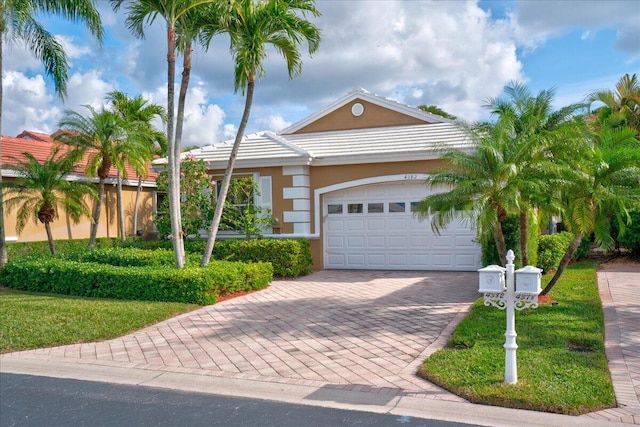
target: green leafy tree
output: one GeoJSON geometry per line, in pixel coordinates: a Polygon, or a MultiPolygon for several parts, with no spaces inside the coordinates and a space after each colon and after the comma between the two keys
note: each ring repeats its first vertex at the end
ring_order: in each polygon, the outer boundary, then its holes
{"type": "Polygon", "coordinates": [[[211,3],[223,3],[216,0],[110,0],[115,11],[127,3],[127,26],[137,37],[144,38],[144,25],[150,25],[159,17],[166,22],[167,58],[167,130],[168,184],[169,214],[171,222],[171,234],[177,268],[181,268],[185,266],[184,233],[181,228],[180,203],[180,170],[181,136],[183,120],[183,114],[178,113],[177,122],[175,118],[175,66],[176,54],[178,47],[178,34],[182,35],[182,47],[184,55],[183,79],[179,96],[182,101],[179,105],[184,105],[191,67],[190,57],[191,53],[192,35],[196,34],[197,30],[190,26],[188,18],[193,11],[211,3]]]}
{"type": "Polygon", "coordinates": [[[95,188],[92,184],[78,181],[68,181],[66,175],[72,170],[75,160],[71,157],[63,156],[60,147],[56,147],[42,164],[31,154],[27,152],[23,153],[24,159],[13,158],[14,164],[4,165],[8,169],[16,172],[20,175],[12,181],[3,182],[2,188],[7,192],[6,206],[9,212],[17,208],[17,216],[16,231],[20,235],[30,217],[37,223],[44,224],[51,253],[55,255],[55,247],[50,224],[59,217],[58,212],[60,208],[64,210],[72,221],[77,224],[83,216],[91,217],[90,208],[85,200],[87,196],[95,196],[95,188]]]}
{"type": "MultiPolygon", "coordinates": [[[[215,199],[214,183],[208,174],[206,164],[202,159],[198,160],[190,154],[182,159],[181,172],[181,185],[183,190],[180,207],[181,208],[182,228],[187,236],[191,235],[200,236],[200,230],[204,230],[212,218],[215,199]]],[[[165,197],[159,204],[155,220],[156,226],[161,235],[171,235],[171,221],[169,217],[169,203],[165,197]]],[[[168,188],[168,171],[162,171],[156,180],[159,191],[166,192],[168,188]]]]}
{"type": "Polygon", "coordinates": [[[592,134],[592,147],[580,157],[580,161],[572,162],[571,178],[567,180],[567,184],[562,190],[565,204],[562,216],[564,224],[574,234],[574,238],[564,255],[552,279],[541,293],[545,296],[553,288],[580,245],[584,236],[594,233],[596,244],[605,249],[611,249],[615,243],[612,234],[612,219],[616,224],[620,234],[624,235],[627,225],[631,223],[630,209],[638,208],[640,201],[640,147],[634,130],[628,127],[610,127],[605,123],[600,129],[592,134]]]}
{"type": "Polygon", "coordinates": [[[320,30],[306,19],[307,15],[320,16],[313,0],[237,0],[228,3],[224,2],[226,10],[216,14],[224,20],[223,25],[230,38],[230,45],[235,67],[235,75],[234,88],[236,92],[242,89],[246,95],[243,114],[220,188],[215,214],[210,226],[207,244],[203,254],[202,265],[206,266],[210,260],[221,219],[223,210],[237,155],[248,121],[252,104],[256,80],[264,74],[263,61],[267,58],[270,46],[285,58],[289,77],[292,78],[301,72],[302,63],[299,46],[306,41],[309,54],[313,54],[318,48],[320,41],[320,30]]]}
{"type": "Polygon", "coordinates": [[[597,127],[606,121],[608,125],[614,127],[622,125],[628,126],[640,133],[640,82],[635,72],[633,75],[625,74],[616,85],[615,91],[609,90],[594,91],[587,96],[587,101],[592,108],[594,105],[599,106],[593,110],[592,125],[597,127]]]}
{"type": "MultiPolygon", "coordinates": [[[[44,15],[59,15],[73,22],[83,23],[98,40],[102,40],[103,32],[99,14],[92,0],[59,0],[55,1],[39,0],[0,0],[0,75],[2,75],[3,53],[3,44],[5,40],[22,40],[28,48],[44,66],[46,74],[52,78],[57,92],[62,98],[66,93],[66,85],[68,78],[68,62],[62,44],[37,21],[36,17],[44,15]]],[[[6,264],[7,258],[3,206],[3,194],[0,192],[0,269],[6,264]]],[[[3,85],[0,81],[0,135],[2,135],[2,121],[3,85]]],[[[3,179],[0,174],[0,185],[3,179]]]]}
{"type": "Polygon", "coordinates": [[[74,156],[76,161],[86,155],[87,163],[85,174],[90,177],[98,177],[98,194],[94,211],[93,221],[90,233],[89,248],[94,246],[96,239],[105,191],[105,182],[110,170],[121,159],[119,143],[124,140],[124,132],[118,116],[114,112],[107,110],[103,107],[97,110],[90,106],[86,105],[89,114],[84,116],[77,112],[68,109],[59,123],[60,131],[54,135],[54,139],[74,148],[74,156]]]}
{"type": "Polygon", "coordinates": [[[417,107],[423,111],[437,115],[451,120],[455,120],[458,118],[457,117],[451,114],[450,114],[443,110],[439,107],[435,105],[421,105],[417,107]]]}

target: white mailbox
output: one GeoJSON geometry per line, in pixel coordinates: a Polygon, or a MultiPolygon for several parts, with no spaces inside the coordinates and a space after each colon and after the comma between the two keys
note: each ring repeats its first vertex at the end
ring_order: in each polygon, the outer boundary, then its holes
{"type": "Polygon", "coordinates": [[[516,284],[515,288],[515,292],[519,294],[533,294],[538,295],[541,291],[541,280],[542,270],[533,266],[527,266],[515,271],[515,280],[516,284]]]}
{"type": "Polygon", "coordinates": [[[490,265],[478,270],[479,274],[479,292],[482,293],[505,292],[506,288],[505,276],[506,268],[496,265],[490,265]]]}

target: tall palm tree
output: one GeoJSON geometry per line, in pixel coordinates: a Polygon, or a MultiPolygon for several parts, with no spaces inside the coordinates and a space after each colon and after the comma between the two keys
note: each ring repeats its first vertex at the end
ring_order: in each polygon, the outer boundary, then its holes
{"type": "Polygon", "coordinates": [[[98,191],[95,207],[88,248],[92,248],[95,243],[102,207],[102,203],[105,193],[105,182],[111,168],[119,161],[120,156],[118,144],[125,136],[118,116],[113,112],[102,107],[98,110],[88,105],[84,105],[90,114],[84,116],[75,111],[67,110],[59,123],[60,131],[54,135],[54,139],[69,146],[73,147],[76,160],[87,155],[86,175],[90,177],[99,177],[98,191]]]}
{"type": "Polygon", "coordinates": [[[163,132],[157,131],[152,123],[157,117],[166,122],[166,114],[164,108],[156,104],[150,103],[139,95],[133,98],[120,91],[112,91],[107,94],[107,100],[120,120],[120,125],[123,129],[124,140],[119,142],[118,147],[119,155],[116,162],[118,170],[117,180],[118,196],[118,212],[120,228],[120,237],[123,242],[125,238],[124,213],[122,194],[122,177],[126,178],[126,164],[132,166],[138,175],[138,184],[134,206],[132,235],[136,236],[138,204],[143,177],[147,177],[148,169],[148,164],[158,152],[159,148],[165,145],[166,137],[163,132]]]}
{"type": "Polygon", "coordinates": [[[617,223],[620,233],[624,233],[627,225],[630,221],[629,210],[640,208],[640,144],[636,138],[635,130],[626,126],[612,127],[605,122],[592,136],[593,143],[589,151],[580,156],[580,162],[572,162],[571,179],[567,181],[568,185],[562,189],[566,203],[563,215],[563,221],[574,234],[574,238],[565,253],[554,276],[542,292],[544,296],[553,288],[576,251],[584,236],[594,233],[596,244],[605,249],[612,249],[614,242],[611,231],[612,218],[617,223]]]}
{"type": "Polygon", "coordinates": [[[55,247],[50,224],[58,217],[58,210],[62,208],[74,223],[78,223],[82,216],[90,217],[91,213],[85,199],[87,195],[95,196],[95,187],[89,183],[67,180],[66,175],[73,169],[75,159],[62,155],[60,147],[55,147],[42,165],[32,154],[27,152],[23,153],[24,159],[13,158],[15,164],[5,165],[5,168],[18,172],[19,176],[13,181],[4,182],[2,188],[6,190],[8,198],[5,202],[9,212],[17,207],[17,234],[21,233],[25,226],[28,219],[32,218],[36,224],[39,222],[44,224],[51,253],[55,255],[55,247]]]}
{"type": "MultiPolygon", "coordinates": [[[[24,41],[27,47],[45,67],[45,73],[52,78],[57,92],[62,98],[65,94],[68,77],[68,62],[62,45],[35,18],[39,15],[59,15],[74,22],[80,22],[86,25],[94,36],[101,40],[103,35],[103,31],[99,14],[92,0],[60,0],[56,1],[38,0],[0,0],[0,76],[3,69],[3,43],[6,35],[8,40],[20,39],[24,41]]],[[[0,268],[5,266],[7,259],[3,206],[3,196],[0,192],[0,268]]],[[[2,135],[2,109],[3,95],[2,82],[0,82],[0,135],[2,135]]],[[[3,179],[0,174],[0,185],[3,179]]]]}
{"type": "MultiPolygon", "coordinates": [[[[177,268],[181,268],[185,265],[184,236],[181,225],[180,202],[180,151],[181,138],[177,138],[174,129],[181,129],[183,117],[179,117],[178,123],[174,123],[175,113],[175,60],[177,45],[177,27],[183,19],[190,11],[218,1],[219,0],[110,0],[115,12],[127,2],[127,26],[137,37],[144,38],[144,25],[150,25],[159,17],[166,21],[167,57],[167,146],[169,184],[168,193],[171,223],[171,234],[177,268]]],[[[185,43],[185,52],[190,51],[185,43]]],[[[188,78],[184,84],[188,84],[188,78]]],[[[186,85],[184,92],[186,96],[186,85]]]]}
{"type": "Polygon", "coordinates": [[[217,234],[228,189],[240,144],[250,115],[256,80],[264,74],[263,61],[267,58],[269,45],[273,47],[286,61],[289,77],[292,78],[301,72],[302,62],[299,46],[306,41],[309,54],[313,54],[318,48],[320,41],[320,30],[305,18],[309,15],[317,17],[321,14],[316,8],[314,0],[237,0],[227,4],[227,11],[216,15],[223,18],[225,30],[230,36],[230,47],[235,66],[234,91],[242,90],[246,95],[244,111],[234,142],[219,192],[215,211],[202,261],[203,267],[209,263],[217,234]]]}
{"type": "Polygon", "coordinates": [[[534,97],[523,82],[513,82],[505,88],[506,98],[490,98],[485,105],[496,118],[506,133],[508,147],[513,153],[511,160],[518,171],[513,177],[519,190],[517,201],[522,262],[526,266],[529,262],[528,250],[529,230],[529,218],[536,218],[535,214],[539,209],[550,208],[546,194],[553,179],[562,180],[563,170],[560,164],[551,161],[554,151],[565,151],[566,147],[574,144],[575,140],[583,137],[583,122],[575,118],[583,110],[584,104],[572,104],[555,111],[553,109],[555,89],[542,90],[534,97]]]}

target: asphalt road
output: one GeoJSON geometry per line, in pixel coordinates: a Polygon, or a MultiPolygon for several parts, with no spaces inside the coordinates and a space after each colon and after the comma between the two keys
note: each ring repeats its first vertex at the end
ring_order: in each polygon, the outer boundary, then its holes
{"type": "Polygon", "coordinates": [[[2,373],[0,377],[0,427],[21,426],[54,427],[59,426],[90,427],[109,426],[239,426],[245,427],[256,426],[308,427],[321,426],[421,426],[437,427],[469,426],[464,424],[402,416],[283,403],[266,400],[241,398],[200,393],[194,393],[138,386],[129,386],[106,383],[2,373]]]}

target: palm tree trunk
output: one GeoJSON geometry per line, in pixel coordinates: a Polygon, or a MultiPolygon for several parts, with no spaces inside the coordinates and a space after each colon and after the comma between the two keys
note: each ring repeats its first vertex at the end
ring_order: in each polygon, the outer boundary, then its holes
{"type": "Polygon", "coordinates": [[[529,264],[528,250],[529,232],[529,222],[528,209],[524,208],[523,207],[524,211],[520,213],[519,217],[520,229],[520,244],[522,261],[522,265],[525,266],[529,264]]]}
{"type": "Polygon", "coordinates": [[[560,263],[556,272],[551,280],[541,293],[541,295],[547,295],[551,290],[559,279],[565,269],[580,245],[583,237],[583,233],[578,233],[567,249],[560,263]]]}
{"type": "Polygon", "coordinates": [[[53,238],[51,229],[49,221],[44,223],[48,240],[48,244],[52,255],[56,255],[56,252],[53,238]]]}
{"type": "Polygon", "coordinates": [[[167,57],[168,69],[167,73],[168,79],[167,81],[168,85],[167,90],[168,100],[167,115],[168,119],[167,126],[168,173],[168,192],[172,243],[174,250],[175,263],[179,269],[185,266],[184,239],[181,222],[180,199],[180,170],[179,155],[180,147],[176,145],[174,135],[174,113],[175,49],[175,28],[168,24],[167,33],[167,42],[168,48],[167,57]]]}
{"type": "MultiPolygon", "coordinates": [[[[175,135],[175,143],[176,147],[181,147],[181,143],[183,128],[185,104],[188,87],[190,79],[190,74],[192,66],[191,60],[192,52],[191,41],[187,39],[183,60],[183,67],[181,83],[178,102],[175,135]]],[[[180,150],[177,150],[176,157],[176,162],[180,163],[180,150]]]]}
{"type": "MultiPolygon", "coordinates": [[[[1,158],[0,156],[0,268],[4,268],[8,260],[6,244],[5,226],[4,217],[4,206],[2,187],[2,176],[1,171],[2,167],[1,158]]],[[[1,151],[2,119],[2,111],[3,93],[2,84],[0,84],[0,153],[1,151]]],[[[3,44],[4,31],[0,31],[0,77],[2,74],[3,44]]]]}
{"type": "Polygon", "coordinates": [[[502,228],[502,223],[498,220],[495,225],[493,229],[493,235],[496,246],[498,253],[500,264],[504,266],[507,264],[506,253],[507,253],[506,244],[502,228]]]}
{"type": "Polygon", "coordinates": [[[89,241],[88,248],[92,249],[95,244],[99,222],[101,214],[102,206],[102,201],[104,197],[105,189],[105,182],[103,178],[99,179],[98,193],[94,213],[93,222],[91,226],[90,238],[89,241]]]}
{"type": "Polygon", "coordinates": [[[142,187],[142,176],[138,176],[138,181],[135,200],[134,202],[133,221],[133,228],[132,233],[133,239],[135,242],[137,235],[138,214],[139,198],[141,193],[142,187]]]}
{"type": "Polygon", "coordinates": [[[247,85],[247,93],[244,111],[232,149],[216,203],[216,208],[209,232],[209,235],[201,263],[202,266],[207,266],[211,257],[226,198],[237,155],[243,135],[247,125],[250,113],[254,91],[255,83],[254,72],[247,85]]]}
{"type": "Polygon", "coordinates": [[[124,212],[123,200],[122,183],[122,179],[121,172],[119,169],[117,172],[117,198],[118,210],[119,230],[121,243],[125,241],[125,235],[124,212]]]}

